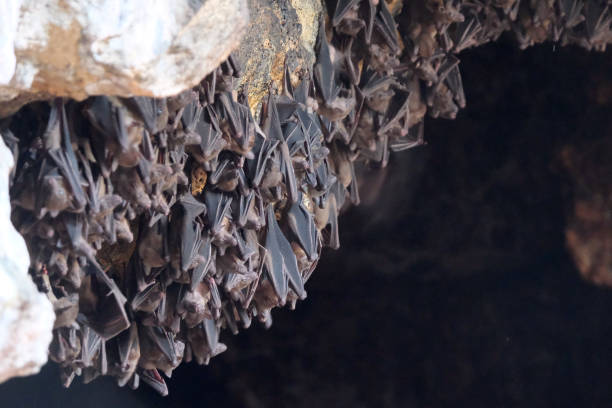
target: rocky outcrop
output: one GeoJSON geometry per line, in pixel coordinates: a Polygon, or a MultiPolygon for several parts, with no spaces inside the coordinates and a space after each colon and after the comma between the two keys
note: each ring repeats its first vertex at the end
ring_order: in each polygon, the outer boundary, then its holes
{"type": "Polygon", "coordinates": [[[279,1],[259,0],[248,0],[251,21],[244,37],[241,42],[236,54],[245,72],[239,81],[238,87],[246,91],[253,114],[257,116],[259,107],[263,99],[271,90],[280,89],[285,63],[289,68],[292,83],[296,85],[300,79],[307,75],[316,60],[314,49],[322,8],[320,0],[283,0],[279,1]]]}
{"type": "Polygon", "coordinates": [[[610,183],[610,177],[612,169],[609,158],[612,153],[612,142],[608,139],[585,142],[581,148],[571,147],[564,149],[562,156],[562,161],[567,171],[572,193],[572,207],[567,218],[567,223],[565,234],[568,248],[579,271],[584,279],[603,286],[612,286],[612,187],[610,183]]]}
{"type": "Polygon", "coordinates": [[[96,2],[84,0],[6,0],[0,7],[0,60],[3,66],[0,76],[0,117],[10,114],[29,100],[51,95],[71,97],[80,101],[90,95],[147,96],[159,97],[173,95],[193,86],[221,63],[238,44],[248,22],[248,9],[245,0],[187,0],[152,3],[146,0],[107,0],[96,2]]]}
{"type": "Polygon", "coordinates": [[[30,260],[24,240],[15,229],[10,220],[10,210],[8,176],[13,164],[12,155],[0,137],[0,243],[0,313],[0,383],[11,377],[36,374],[47,361],[47,352],[52,336],[52,329],[55,317],[51,304],[45,295],[38,292],[28,274],[30,260]]]}

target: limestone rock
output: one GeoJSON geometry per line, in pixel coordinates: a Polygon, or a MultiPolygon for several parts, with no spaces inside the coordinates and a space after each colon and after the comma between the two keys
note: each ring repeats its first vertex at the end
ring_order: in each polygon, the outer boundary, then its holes
{"type": "Polygon", "coordinates": [[[24,240],[14,228],[10,220],[10,209],[8,177],[13,163],[12,155],[0,137],[0,305],[0,383],[12,377],[37,373],[47,360],[47,352],[52,336],[52,329],[55,317],[51,303],[44,294],[38,292],[28,273],[30,259],[24,240]]]}
{"type": "Polygon", "coordinates": [[[590,141],[584,142],[580,147],[566,147],[562,153],[562,162],[567,172],[571,187],[573,205],[567,217],[567,222],[565,233],[567,246],[581,275],[585,279],[598,285],[607,286],[612,286],[612,187],[609,182],[612,169],[609,158],[612,153],[612,143],[608,138],[594,142],[590,141]]]}
{"type": "Polygon", "coordinates": [[[270,90],[280,89],[285,62],[291,72],[293,84],[297,84],[311,68],[316,59],[314,51],[322,7],[320,0],[248,0],[249,8],[251,15],[251,21],[245,35],[238,49],[237,54],[244,71],[238,87],[248,86],[247,92],[251,109],[256,116],[260,103],[270,90]]]}
{"type": "Polygon", "coordinates": [[[126,96],[169,96],[193,86],[223,61],[238,44],[248,22],[247,0],[188,0],[151,2],[147,0],[4,0],[0,6],[0,60],[3,66],[0,72],[0,103],[0,117],[17,108],[6,102],[14,99],[23,100],[25,94],[65,96],[80,100],[90,95],[100,94],[126,96]]]}

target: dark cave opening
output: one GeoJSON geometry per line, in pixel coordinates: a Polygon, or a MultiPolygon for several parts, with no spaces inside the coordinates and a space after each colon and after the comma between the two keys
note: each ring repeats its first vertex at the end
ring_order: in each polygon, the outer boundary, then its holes
{"type": "Polygon", "coordinates": [[[149,389],[119,389],[107,378],[85,385],[75,382],[69,391],[62,389],[52,362],[38,376],[12,380],[0,386],[0,398],[6,406],[159,406],[216,405],[243,407],[372,406],[406,407],[483,406],[609,406],[611,402],[612,349],[608,341],[612,333],[612,321],[606,318],[612,307],[612,292],[582,281],[564,245],[565,218],[571,197],[559,158],[561,149],[608,136],[612,123],[611,54],[543,45],[522,51],[506,40],[461,54],[461,67],[468,106],[454,121],[427,119],[425,127],[426,146],[393,155],[379,197],[372,203],[348,210],[341,218],[341,250],[327,250],[307,287],[309,299],[298,303],[296,311],[276,310],[270,331],[256,325],[235,337],[226,332],[221,336],[229,350],[212,360],[209,368],[190,364],[180,367],[168,382],[170,395],[163,399],[149,389]]]}

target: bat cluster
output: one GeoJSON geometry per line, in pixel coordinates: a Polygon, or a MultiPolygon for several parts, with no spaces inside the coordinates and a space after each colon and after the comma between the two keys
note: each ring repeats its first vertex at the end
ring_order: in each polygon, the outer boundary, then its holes
{"type": "Polygon", "coordinates": [[[119,385],[137,387],[141,379],[164,395],[168,392],[160,371],[168,376],[184,360],[204,364],[227,348],[218,339],[222,328],[236,333],[256,319],[270,326],[272,309],[307,297],[304,286],[316,266],[323,246],[339,247],[338,214],[345,205],[360,203],[355,164],[385,167],[390,153],[422,145],[424,113],[453,119],[465,101],[456,52],[495,38],[512,27],[526,45],[539,41],[542,29],[550,37],[601,50],[610,39],[608,2],[563,0],[534,2],[426,0],[406,3],[398,16],[399,30],[385,0],[342,0],[328,3],[329,22],[321,21],[316,49],[318,57],[311,76],[293,87],[286,67],[281,95],[271,94],[263,104],[259,122],[253,118],[245,96],[234,91],[234,81],[240,74],[237,62],[231,57],[193,89],[166,99],[93,97],[83,102],[61,100],[29,105],[0,127],[4,140],[13,150],[17,163],[11,182],[12,222],[26,239],[32,260],[31,273],[53,303],[57,317],[49,356],[59,364],[66,387],[79,375],[86,383],[101,375],[115,376],[119,385]]]}
{"type": "Polygon", "coordinates": [[[522,49],[546,41],[555,41],[562,45],[575,44],[590,50],[604,51],[608,43],[612,42],[612,0],[477,0],[471,1],[449,0],[386,1],[382,0],[340,0],[326,3],[330,17],[330,51],[320,48],[315,76],[319,83],[324,105],[318,110],[322,115],[336,121],[337,131],[345,135],[344,142],[352,150],[360,150],[362,155],[385,166],[387,148],[396,151],[422,143],[422,122],[424,115],[453,119],[466,102],[456,54],[463,50],[495,40],[506,31],[513,33],[522,49]],[[334,91],[323,73],[330,72],[329,59],[338,83],[342,84],[334,91]],[[394,17],[388,8],[387,2],[396,9],[394,17]],[[335,102],[334,108],[330,104],[330,93],[335,102]],[[351,113],[344,116],[343,108],[351,113]]]}
{"type": "Polygon", "coordinates": [[[32,103],[2,126],[2,135],[18,161],[11,181],[12,219],[26,240],[32,259],[31,273],[52,302],[57,316],[49,357],[60,365],[64,385],[68,386],[77,375],[86,383],[103,374],[116,377],[119,385],[138,386],[141,380],[165,395],[168,391],[160,371],[169,376],[182,360],[204,364],[227,348],[218,339],[222,328],[236,333],[256,319],[267,326],[271,324],[271,309],[306,298],[305,284],[314,269],[323,246],[339,247],[337,215],[347,199],[358,201],[350,148],[335,141],[338,102],[346,98],[338,89],[326,42],[322,40],[321,49],[328,54],[316,84],[306,78],[293,88],[286,69],[283,94],[269,96],[256,123],[244,97],[232,91],[239,70],[232,56],[195,88],[167,99],[96,97],[80,102],[57,99],[49,103],[32,103]],[[329,92],[320,90],[320,81],[327,81],[329,92]],[[332,120],[318,114],[329,109],[332,120]]]}
{"type": "Polygon", "coordinates": [[[479,0],[469,1],[447,0],[423,0],[406,3],[399,19],[400,29],[406,39],[407,53],[413,60],[441,53],[457,53],[467,48],[495,40],[505,31],[512,31],[522,49],[546,41],[558,42],[563,46],[570,44],[578,45],[590,50],[604,51],[612,40],[610,0],[479,0]]]}

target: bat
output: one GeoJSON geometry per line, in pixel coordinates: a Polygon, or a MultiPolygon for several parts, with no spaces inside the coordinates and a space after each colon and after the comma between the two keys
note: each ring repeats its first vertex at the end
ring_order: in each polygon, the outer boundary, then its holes
{"type": "Polygon", "coordinates": [[[256,250],[257,248],[255,242],[248,242],[248,237],[246,240],[243,236],[243,234],[246,234],[246,231],[242,230],[237,232],[236,236],[237,242],[237,249],[241,260],[245,261],[245,262],[249,260],[252,256],[256,254],[256,250]]]}
{"type": "Polygon", "coordinates": [[[395,103],[391,103],[384,122],[376,134],[382,137],[392,129],[396,128],[400,129],[400,133],[407,132],[407,129],[410,118],[410,112],[409,107],[410,101],[409,94],[401,92],[397,95],[395,103]]]}
{"type": "Polygon", "coordinates": [[[54,127],[59,126],[61,138],[61,147],[54,148],[48,151],[50,157],[58,168],[63,177],[65,178],[69,187],[72,192],[73,200],[72,205],[75,212],[81,212],[87,203],[86,196],[82,188],[82,182],[75,154],[72,148],[71,136],[69,131],[67,119],[63,101],[59,98],[53,103],[52,110],[56,109],[57,113],[50,115],[50,123],[52,120],[56,123],[51,124],[47,127],[54,127]]]}
{"type": "Polygon", "coordinates": [[[234,212],[234,217],[237,221],[237,225],[240,227],[245,227],[247,223],[249,212],[253,211],[253,207],[255,195],[255,190],[251,190],[246,194],[241,195],[238,201],[238,205],[234,212]]]}
{"type": "Polygon", "coordinates": [[[189,103],[185,105],[182,111],[180,119],[182,125],[184,130],[190,132],[195,131],[197,125],[200,120],[203,111],[202,107],[197,100],[194,100],[189,103]]]}
{"type": "Polygon", "coordinates": [[[206,284],[207,282],[211,295],[210,302],[210,306],[211,306],[215,315],[215,319],[218,318],[218,313],[221,309],[222,305],[220,294],[215,279],[211,276],[206,277],[206,284]]]}
{"type": "Polygon", "coordinates": [[[365,72],[362,80],[363,84],[360,88],[361,95],[362,95],[366,104],[370,109],[383,114],[388,110],[390,102],[395,93],[391,87],[399,87],[399,86],[393,77],[385,76],[381,75],[374,71],[369,70],[365,72]]]}
{"type": "Polygon", "coordinates": [[[360,0],[338,0],[335,8],[334,13],[332,20],[332,24],[335,28],[339,24],[349,11],[359,4],[360,0]]]}
{"type": "Polygon", "coordinates": [[[562,0],[558,2],[561,15],[565,21],[564,26],[567,29],[571,29],[585,20],[585,16],[581,13],[584,6],[583,1],[579,0],[562,0]]]}
{"type": "Polygon", "coordinates": [[[134,376],[137,376],[136,371],[140,357],[140,346],[138,336],[138,329],[136,324],[132,324],[129,329],[120,334],[117,338],[116,344],[118,356],[118,360],[115,374],[117,378],[118,385],[122,387],[126,385],[134,376]]]}
{"type": "Polygon", "coordinates": [[[456,65],[450,71],[446,77],[445,82],[448,88],[453,94],[453,98],[454,100],[460,108],[464,108],[466,105],[466,101],[461,76],[458,65],[456,65]]]}
{"type": "Polygon", "coordinates": [[[387,7],[386,1],[378,1],[378,12],[375,19],[374,26],[384,39],[387,46],[395,53],[399,53],[399,41],[397,35],[397,31],[393,17],[387,7]]]}
{"type": "Polygon", "coordinates": [[[239,331],[238,327],[236,324],[236,322],[233,317],[234,315],[233,310],[228,310],[230,309],[230,307],[233,309],[233,307],[229,301],[224,303],[222,310],[223,318],[225,322],[227,327],[231,331],[233,335],[237,335],[239,331]]]}
{"type": "Polygon", "coordinates": [[[244,261],[242,261],[236,256],[232,252],[227,252],[222,255],[217,257],[216,262],[217,271],[221,272],[223,276],[229,273],[240,274],[247,274],[249,269],[245,266],[244,261]]]}
{"type": "Polygon", "coordinates": [[[209,179],[211,184],[212,184],[221,191],[228,192],[234,191],[238,187],[240,176],[240,172],[236,167],[232,160],[226,160],[221,161],[216,168],[211,174],[209,179]]]}
{"type": "Polygon", "coordinates": [[[124,306],[127,300],[116,284],[113,279],[109,278],[93,257],[87,257],[87,264],[85,268],[86,273],[94,278],[99,291],[97,299],[98,303],[96,307],[95,313],[87,316],[88,324],[107,341],[130,326],[130,322],[125,311],[124,306]]]}
{"type": "Polygon", "coordinates": [[[230,212],[231,205],[233,198],[226,194],[212,191],[212,190],[205,191],[205,200],[208,211],[207,215],[210,229],[214,236],[221,236],[225,221],[230,212]]]}
{"type": "Polygon", "coordinates": [[[266,235],[265,246],[267,253],[265,259],[266,271],[282,304],[286,302],[288,283],[301,299],[304,299],[306,295],[303,284],[303,279],[297,267],[297,261],[290,244],[285,237],[280,229],[276,220],[273,207],[269,206],[267,212],[267,231],[266,235]]]}
{"type": "Polygon", "coordinates": [[[587,1],[585,4],[585,20],[586,28],[590,43],[594,45],[598,42],[603,41],[605,44],[606,38],[611,38],[610,25],[612,22],[612,16],[609,11],[610,10],[609,5],[602,2],[594,1],[587,1]]]}
{"type": "Polygon", "coordinates": [[[467,18],[462,22],[453,25],[454,29],[450,34],[450,37],[454,44],[453,51],[454,53],[458,53],[465,49],[469,48],[478,44],[479,40],[478,36],[482,34],[483,28],[481,24],[476,16],[472,16],[467,18]]]}
{"type": "Polygon", "coordinates": [[[153,135],[166,127],[168,120],[168,111],[165,97],[158,99],[140,96],[130,98],[121,98],[122,103],[131,111],[139,117],[145,125],[148,131],[153,135]]]}
{"type": "MultiPolygon", "coordinates": [[[[355,172],[353,161],[349,155],[347,150],[336,145],[331,147],[335,148],[334,161],[337,180],[341,183],[336,183],[332,186],[331,191],[335,191],[333,186],[338,184],[342,186],[342,191],[345,192],[347,188],[350,193],[351,202],[355,205],[358,205],[360,201],[358,189],[357,178],[355,172]]],[[[339,209],[342,208],[344,201],[344,193],[341,197],[336,193],[336,204],[339,209]]],[[[382,167],[385,167],[386,163],[385,153],[380,153],[384,158],[378,161],[382,161],[382,167]]]]}
{"type": "Polygon", "coordinates": [[[218,154],[227,144],[220,129],[218,119],[216,114],[208,104],[204,109],[201,119],[197,122],[195,130],[197,134],[199,134],[201,138],[199,158],[196,156],[199,162],[206,166],[207,162],[218,154]]]}
{"type": "Polygon", "coordinates": [[[127,130],[125,126],[124,114],[122,109],[116,105],[108,98],[104,96],[97,96],[90,99],[83,110],[86,116],[95,129],[99,131],[105,138],[114,139],[123,151],[128,150],[128,139],[127,130]]]}
{"type": "Polygon", "coordinates": [[[252,140],[255,134],[255,130],[250,117],[250,112],[247,107],[236,102],[231,98],[231,93],[226,92],[219,95],[218,103],[215,105],[217,109],[221,114],[221,128],[228,128],[223,132],[230,136],[230,149],[239,154],[246,155],[249,151],[249,144],[252,140]]]}
{"type": "Polygon", "coordinates": [[[90,367],[94,365],[94,360],[100,351],[102,341],[102,337],[99,335],[86,324],[86,319],[81,319],[81,356],[80,360],[84,367],[90,367]]]}
{"type": "Polygon", "coordinates": [[[283,176],[287,190],[288,199],[292,202],[297,201],[297,183],[288,147],[280,125],[280,121],[274,100],[272,96],[270,96],[268,102],[268,111],[269,115],[267,119],[265,128],[270,139],[279,141],[278,148],[280,155],[280,170],[283,176]]]}
{"type": "Polygon", "coordinates": [[[151,313],[157,309],[163,297],[163,293],[160,284],[157,282],[153,282],[134,295],[130,303],[131,309],[134,311],[140,311],[148,313],[151,313]]]}
{"type": "Polygon", "coordinates": [[[254,154],[253,159],[246,159],[247,175],[253,188],[256,188],[260,186],[264,177],[267,164],[280,142],[280,140],[273,140],[270,138],[256,137],[254,145],[252,150],[254,154]]]}
{"type": "Polygon", "coordinates": [[[288,100],[293,100],[294,98],[294,90],[291,81],[289,67],[286,61],[285,61],[284,65],[284,69],[282,81],[283,87],[283,91],[282,95],[288,98],[288,100]]]}
{"type": "Polygon", "coordinates": [[[291,95],[294,101],[298,102],[302,106],[306,106],[307,104],[311,82],[310,78],[306,77],[302,79],[302,80],[295,89],[291,95]]]}
{"type": "Polygon", "coordinates": [[[286,124],[294,114],[300,105],[300,104],[293,99],[285,95],[280,95],[282,96],[277,97],[276,104],[277,109],[279,118],[279,123],[282,125],[286,124]]]}
{"type": "Polygon", "coordinates": [[[183,350],[180,342],[175,341],[172,335],[162,328],[149,326],[139,325],[138,335],[139,335],[141,350],[141,358],[139,362],[139,367],[151,369],[161,369],[167,375],[179,364],[182,357],[183,350]]]}
{"type": "Polygon", "coordinates": [[[325,24],[323,20],[320,20],[317,44],[318,53],[317,58],[314,68],[314,75],[315,81],[324,101],[331,101],[337,97],[339,90],[335,84],[335,73],[331,58],[329,46],[325,32],[325,24]]]}
{"type": "Polygon", "coordinates": [[[207,285],[203,283],[197,285],[196,290],[187,290],[183,291],[179,304],[177,308],[177,312],[185,324],[190,328],[194,327],[202,322],[206,318],[213,318],[208,308],[207,304],[210,298],[210,292],[207,285]]]}
{"type": "Polygon", "coordinates": [[[168,217],[161,215],[153,225],[149,225],[145,224],[141,226],[141,237],[138,246],[138,254],[144,266],[146,275],[150,274],[151,268],[158,268],[167,264],[169,260],[167,239],[168,235],[168,217]]]}
{"type": "Polygon", "coordinates": [[[344,48],[344,54],[346,71],[349,77],[352,84],[355,85],[359,84],[361,75],[361,71],[360,64],[355,65],[352,55],[352,50],[354,42],[354,38],[351,37],[346,44],[344,48]]]}
{"type": "Polygon", "coordinates": [[[374,0],[361,1],[360,13],[365,16],[364,20],[365,26],[365,30],[364,41],[366,45],[370,45],[374,26],[375,26],[376,9],[376,5],[374,0]]]}
{"type": "Polygon", "coordinates": [[[183,109],[189,104],[198,98],[198,94],[192,90],[189,89],[182,92],[175,96],[168,97],[166,100],[167,109],[170,114],[174,114],[173,120],[174,122],[174,126],[178,125],[178,121],[180,121],[182,114],[183,109]]]}
{"type": "MultiPolygon", "coordinates": [[[[79,299],[78,294],[74,293],[58,298],[49,296],[52,303],[55,314],[55,321],[53,327],[55,329],[61,327],[69,327],[76,320],[79,310],[79,304],[78,306],[79,299]]],[[[50,295],[53,292],[49,292],[50,295]]]]}
{"type": "Polygon", "coordinates": [[[186,271],[191,267],[195,256],[198,252],[202,242],[201,237],[202,226],[195,219],[201,215],[206,215],[207,206],[188,193],[181,196],[178,201],[178,206],[181,210],[181,216],[179,237],[180,245],[180,267],[182,271],[186,271]]]}
{"type": "Polygon", "coordinates": [[[317,240],[318,236],[313,217],[309,211],[303,206],[303,194],[300,193],[298,203],[293,203],[287,214],[287,222],[292,232],[297,238],[300,245],[310,260],[313,261],[318,258],[317,247],[317,240]]]}
{"type": "Polygon", "coordinates": [[[211,266],[214,261],[212,250],[211,242],[210,237],[206,236],[202,238],[202,242],[199,248],[198,254],[202,260],[193,270],[190,283],[190,290],[195,291],[199,286],[205,276],[207,275],[211,268],[211,266]]]}
{"type": "Polygon", "coordinates": [[[215,100],[214,98],[215,94],[216,86],[216,82],[217,70],[213,70],[202,82],[201,84],[203,91],[200,93],[203,93],[206,99],[206,102],[210,105],[214,104],[215,100]]]}
{"type": "Polygon", "coordinates": [[[194,355],[199,365],[208,364],[209,359],[217,355],[226,350],[226,346],[218,341],[219,333],[215,320],[211,319],[204,319],[201,325],[194,328],[189,329],[187,333],[187,340],[188,340],[194,355]]]}
{"type": "Polygon", "coordinates": [[[424,139],[424,122],[422,121],[417,124],[411,127],[410,128],[407,135],[404,137],[400,137],[395,139],[390,142],[389,146],[392,151],[397,152],[405,150],[425,144],[424,139]]]}

